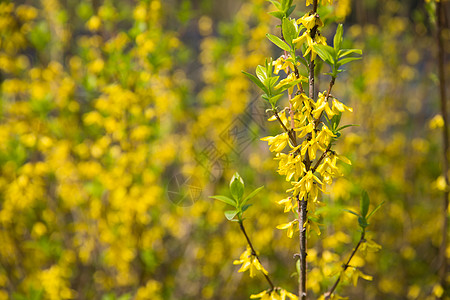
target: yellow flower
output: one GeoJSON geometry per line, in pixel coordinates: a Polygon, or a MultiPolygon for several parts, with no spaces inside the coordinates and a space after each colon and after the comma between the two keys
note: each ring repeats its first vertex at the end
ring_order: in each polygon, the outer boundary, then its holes
{"type": "Polygon", "coordinates": [[[295,69],[293,64],[291,61],[287,61],[284,55],[281,55],[274,63],[274,73],[277,74],[278,74],[280,70],[282,70],[286,72],[288,68],[292,71],[295,69]]]}
{"type": "Polygon", "coordinates": [[[261,140],[266,141],[268,141],[268,145],[270,146],[269,150],[272,152],[276,152],[278,153],[282,151],[286,146],[288,143],[289,138],[288,134],[285,132],[274,137],[270,136],[262,138],[261,139],[261,140]]]}
{"type": "Polygon", "coordinates": [[[318,184],[323,185],[322,181],[309,170],[303,178],[298,182],[293,182],[291,183],[295,186],[292,188],[287,190],[286,192],[290,192],[292,191],[295,196],[299,195],[299,197],[303,198],[307,193],[311,192],[315,183],[320,183],[318,184]]]}
{"type": "Polygon", "coordinates": [[[326,45],[327,45],[325,37],[321,35],[319,31],[317,31],[313,41],[312,37],[310,36],[310,32],[311,31],[307,30],[299,37],[293,40],[293,43],[297,46],[295,47],[300,48],[302,44],[306,41],[308,46],[307,50],[305,51],[304,56],[306,56],[311,50],[312,52],[312,59],[316,58],[316,53],[314,49],[313,50],[313,45],[319,44],[326,45]]]}
{"type": "Polygon", "coordinates": [[[314,14],[306,13],[305,15],[297,20],[297,24],[302,24],[307,30],[311,30],[312,28],[316,26],[321,27],[324,25],[320,18],[318,14],[314,14]]]}
{"type": "Polygon", "coordinates": [[[275,227],[278,229],[287,229],[287,236],[291,239],[294,233],[294,232],[298,230],[298,228],[297,223],[298,225],[298,220],[295,220],[288,223],[282,224],[281,224],[275,227]]]}
{"type": "Polygon", "coordinates": [[[252,253],[251,249],[248,245],[247,248],[241,255],[239,260],[236,260],[232,263],[236,265],[238,264],[242,264],[242,265],[238,272],[244,272],[248,270],[250,270],[250,277],[254,277],[257,269],[267,275],[268,273],[260,263],[257,257],[252,253]]]}
{"type": "Polygon", "coordinates": [[[283,199],[276,202],[276,203],[280,205],[284,205],[284,211],[285,213],[294,209],[295,207],[295,205],[292,200],[294,199],[292,197],[288,197],[288,198],[283,199]]]}
{"type": "Polygon", "coordinates": [[[298,300],[297,296],[281,288],[276,288],[272,290],[266,290],[258,294],[252,295],[251,294],[250,299],[256,299],[260,298],[262,300],[285,300],[287,296],[290,300],[298,300]]]}
{"type": "Polygon", "coordinates": [[[275,160],[279,160],[279,164],[278,173],[281,175],[286,175],[286,181],[290,181],[293,177],[297,178],[301,177],[306,170],[305,166],[300,155],[294,156],[294,153],[286,154],[282,153],[278,153],[275,160]]]}
{"type": "Polygon", "coordinates": [[[349,107],[348,107],[334,98],[333,101],[332,110],[337,114],[339,114],[339,112],[344,112],[346,110],[350,112],[353,112],[353,108],[349,107]]]}
{"type": "Polygon", "coordinates": [[[312,112],[313,115],[315,119],[318,119],[324,110],[330,120],[335,114],[329,106],[328,102],[326,98],[326,92],[323,93],[319,93],[317,102],[314,104],[315,108],[312,112]]]}
{"type": "Polygon", "coordinates": [[[325,151],[327,146],[328,146],[331,141],[333,137],[336,137],[330,129],[325,125],[324,124],[321,130],[317,135],[317,140],[318,144],[322,151],[325,151]]]}
{"type": "Polygon", "coordinates": [[[437,114],[429,121],[429,125],[430,129],[443,128],[444,126],[444,120],[442,116],[443,115],[437,114]]]}

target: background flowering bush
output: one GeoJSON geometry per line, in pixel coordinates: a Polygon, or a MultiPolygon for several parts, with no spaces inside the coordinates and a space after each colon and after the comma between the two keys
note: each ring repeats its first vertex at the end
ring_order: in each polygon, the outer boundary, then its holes
{"type": "MultiPolygon", "coordinates": [[[[277,203],[291,186],[273,172],[278,165],[260,137],[279,134],[279,125],[267,126],[265,109],[254,86],[240,71],[251,71],[275,50],[264,34],[277,31],[277,20],[266,13],[272,9],[271,3],[259,0],[243,1],[84,1],[2,1],[0,5],[0,92],[1,110],[0,139],[0,299],[243,299],[260,292],[263,278],[251,280],[237,272],[240,267],[229,263],[238,259],[247,244],[236,227],[226,223],[222,212],[225,205],[207,196],[227,193],[229,179],[237,169],[250,187],[266,186],[247,213],[246,221],[265,268],[292,291],[298,283],[290,276],[295,270],[296,243],[274,227],[289,221],[277,203]]],[[[333,89],[356,113],[345,115],[345,123],[361,125],[350,128],[335,147],[351,159],[353,165],[344,167],[345,177],[336,179],[323,199],[327,204],[321,227],[323,238],[319,240],[312,235],[309,243],[316,248],[308,253],[309,291],[318,296],[333,282],[329,276],[358,238],[354,218],[341,209],[356,207],[361,189],[367,190],[373,203],[385,202],[384,208],[371,219],[370,229],[383,249],[353,262],[374,278],[353,288],[340,287],[340,293],[354,299],[431,299],[445,296],[437,274],[439,246],[442,238],[442,191],[448,188],[442,178],[440,127],[436,67],[435,19],[432,1],[368,1],[338,0],[322,14],[345,24],[344,48],[361,48],[365,54],[362,61],[350,66],[333,89]]],[[[308,11],[303,1],[297,1],[296,19],[308,11]]],[[[327,89],[327,79],[319,76],[317,91],[327,89]]],[[[331,40],[336,30],[331,27],[321,34],[331,40]]],[[[448,30],[444,36],[448,46],[448,30]]]]}

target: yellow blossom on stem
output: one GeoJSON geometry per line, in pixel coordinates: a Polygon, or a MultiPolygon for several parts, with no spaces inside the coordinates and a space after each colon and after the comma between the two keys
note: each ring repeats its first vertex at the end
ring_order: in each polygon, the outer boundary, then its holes
{"type": "Polygon", "coordinates": [[[294,187],[286,191],[288,192],[292,192],[295,196],[299,195],[302,199],[305,195],[313,190],[315,184],[318,183],[321,185],[323,185],[322,181],[309,170],[306,174],[306,175],[302,177],[300,181],[291,183],[295,186],[294,187]]]}
{"type": "Polygon", "coordinates": [[[276,288],[272,290],[266,290],[258,294],[251,295],[250,298],[251,299],[272,300],[285,300],[287,296],[290,300],[298,300],[297,296],[281,288],[276,288]]]}
{"type": "Polygon", "coordinates": [[[329,106],[326,95],[326,92],[323,93],[319,93],[317,102],[315,104],[315,108],[312,112],[313,115],[315,119],[318,119],[321,115],[324,110],[330,120],[335,114],[329,106]]]}
{"type": "Polygon", "coordinates": [[[295,205],[292,200],[294,199],[292,197],[288,197],[288,198],[283,199],[276,202],[276,203],[280,205],[284,205],[284,211],[285,213],[294,209],[295,207],[295,205]]]}
{"type": "Polygon", "coordinates": [[[333,113],[334,111],[337,115],[340,112],[344,112],[346,110],[350,112],[353,112],[353,108],[347,106],[340,102],[336,99],[334,97],[332,107],[333,113]]]}
{"type": "Polygon", "coordinates": [[[294,220],[290,222],[289,223],[281,224],[275,227],[278,229],[287,229],[287,236],[291,239],[294,233],[294,232],[298,230],[298,225],[297,227],[298,221],[299,220],[294,220]]]}
{"type": "Polygon", "coordinates": [[[260,263],[258,259],[249,246],[247,246],[247,249],[241,255],[239,260],[236,260],[232,263],[236,265],[238,264],[242,264],[242,265],[238,272],[244,272],[248,270],[250,270],[250,277],[254,277],[258,269],[260,271],[267,275],[268,273],[260,263]]]}
{"type": "Polygon", "coordinates": [[[270,136],[262,138],[260,140],[267,141],[269,146],[270,146],[269,150],[272,152],[276,152],[278,153],[282,151],[286,146],[288,143],[289,138],[288,134],[285,132],[274,137],[270,136]]]}

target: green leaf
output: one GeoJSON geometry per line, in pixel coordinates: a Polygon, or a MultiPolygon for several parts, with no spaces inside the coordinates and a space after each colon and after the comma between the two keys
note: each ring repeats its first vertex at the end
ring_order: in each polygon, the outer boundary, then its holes
{"type": "Polygon", "coordinates": [[[242,205],[244,205],[248,200],[252,198],[265,187],[263,186],[262,186],[258,188],[253,191],[247,196],[246,196],[242,202],[242,205]]]}
{"type": "Polygon", "coordinates": [[[384,203],[386,201],[381,202],[369,215],[368,215],[366,219],[368,220],[384,203]]]}
{"type": "Polygon", "coordinates": [[[234,207],[238,206],[237,205],[236,201],[235,201],[232,199],[225,196],[220,195],[216,195],[214,196],[210,196],[209,198],[215,199],[221,201],[234,207]]]}
{"type": "Polygon", "coordinates": [[[298,33],[297,30],[296,22],[294,25],[295,20],[291,20],[287,18],[283,18],[282,23],[282,28],[283,36],[286,42],[293,48],[292,44],[292,40],[296,38],[297,38],[298,33]]]}
{"type": "Polygon", "coordinates": [[[341,66],[350,62],[353,61],[361,59],[361,57],[348,57],[350,58],[345,58],[340,60],[339,59],[338,66],[341,66]]]}
{"type": "Polygon", "coordinates": [[[294,5],[290,7],[289,8],[286,12],[286,17],[289,17],[294,10],[296,6],[297,5],[294,5]]]}
{"type": "Polygon", "coordinates": [[[268,77],[266,70],[263,66],[259,65],[258,65],[256,69],[256,74],[257,76],[261,82],[265,82],[265,81],[268,77]]]}
{"type": "Polygon", "coordinates": [[[335,51],[336,51],[340,50],[342,41],[343,31],[343,25],[341,24],[339,24],[336,30],[336,33],[334,37],[334,42],[333,40],[334,46],[333,44],[335,51]]]}
{"type": "Polygon", "coordinates": [[[291,50],[288,44],[287,44],[279,38],[276,36],[270,34],[266,34],[266,37],[272,42],[276,45],[283,50],[287,51],[291,51],[291,50]]]}
{"type": "Polygon", "coordinates": [[[273,96],[269,98],[269,102],[274,106],[275,106],[277,101],[283,96],[283,94],[279,94],[274,96],[273,96]]]}
{"type": "Polygon", "coordinates": [[[327,45],[317,44],[315,45],[313,45],[314,51],[318,54],[321,59],[331,65],[334,65],[335,63],[335,49],[327,45]]]}
{"type": "Polygon", "coordinates": [[[280,2],[279,1],[269,0],[267,1],[271,2],[278,10],[282,10],[283,8],[280,2]]]}
{"type": "Polygon", "coordinates": [[[251,204],[246,204],[248,205],[244,205],[242,208],[242,212],[244,212],[251,206],[253,205],[251,204]]]}
{"type": "Polygon", "coordinates": [[[231,179],[230,184],[230,190],[233,197],[235,199],[238,204],[242,198],[244,191],[244,182],[240,175],[236,172],[231,179]]]}
{"type": "Polygon", "coordinates": [[[236,210],[228,210],[230,211],[225,211],[224,214],[227,219],[231,221],[238,213],[238,211],[236,210]]]}
{"type": "Polygon", "coordinates": [[[281,11],[272,11],[274,12],[269,12],[269,14],[281,20],[286,15],[281,11]]]}
{"type": "Polygon", "coordinates": [[[337,129],[336,130],[336,131],[340,131],[346,128],[356,126],[360,126],[356,124],[348,124],[350,125],[345,125],[337,129]]]}
{"type": "Polygon", "coordinates": [[[266,87],[264,85],[257,77],[252,74],[248,73],[244,71],[241,72],[244,74],[251,80],[261,89],[266,93],[268,92],[266,87]]]}
{"type": "Polygon", "coordinates": [[[342,209],[347,212],[355,215],[355,216],[359,217],[361,216],[357,213],[353,211],[346,209],[342,209]]]}
{"type": "Polygon", "coordinates": [[[357,54],[362,55],[362,50],[360,49],[342,49],[344,50],[339,50],[338,54],[339,58],[345,57],[346,56],[350,54],[357,54]]]}
{"type": "Polygon", "coordinates": [[[361,216],[365,218],[367,215],[370,203],[370,200],[368,195],[366,191],[363,191],[361,197],[360,202],[361,216]]]}

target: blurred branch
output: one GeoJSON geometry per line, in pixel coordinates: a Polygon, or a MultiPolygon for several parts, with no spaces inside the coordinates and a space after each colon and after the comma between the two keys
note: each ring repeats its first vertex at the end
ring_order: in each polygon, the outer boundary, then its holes
{"type": "Polygon", "coordinates": [[[440,92],[441,113],[444,121],[443,132],[442,130],[443,138],[443,172],[446,184],[446,189],[444,193],[443,209],[442,214],[443,221],[442,228],[442,240],[439,255],[439,275],[441,284],[445,291],[447,271],[447,262],[446,251],[448,239],[448,218],[449,192],[448,163],[449,145],[448,128],[447,105],[446,91],[445,72],[445,54],[443,42],[444,17],[445,11],[443,1],[436,1],[437,28],[438,62],[438,69],[440,92]]]}

